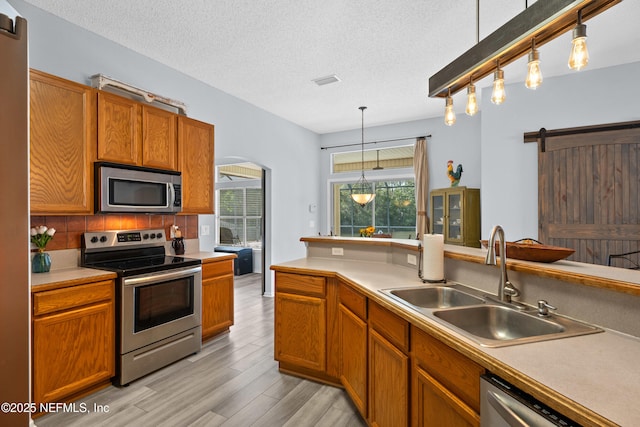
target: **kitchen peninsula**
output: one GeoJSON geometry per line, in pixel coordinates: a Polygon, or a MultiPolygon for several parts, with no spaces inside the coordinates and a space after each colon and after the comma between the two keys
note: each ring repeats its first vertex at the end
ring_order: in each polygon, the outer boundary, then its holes
{"type": "MultiPolygon", "coordinates": [[[[415,373],[421,369],[418,353],[424,351],[423,343],[428,340],[431,350],[448,369],[443,376],[429,372],[441,389],[455,401],[450,407],[470,425],[477,425],[479,393],[475,387],[479,373],[469,374],[475,369],[495,373],[564,415],[584,425],[640,425],[640,411],[635,401],[640,394],[640,373],[636,367],[640,356],[640,275],[633,271],[566,261],[544,264],[507,259],[507,265],[511,280],[521,292],[520,301],[534,306],[537,300],[544,299],[558,308],[558,313],[599,326],[604,329],[603,333],[496,348],[485,347],[384,295],[380,289],[421,286],[416,266],[411,263],[418,255],[418,242],[409,240],[326,237],[301,238],[307,246],[307,257],[273,266],[276,273],[276,356],[283,371],[345,387],[364,418],[371,422],[386,416],[378,411],[375,392],[370,385],[379,380],[377,371],[372,369],[372,348],[377,348],[379,326],[371,321],[382,312],[391,320],[387,325],[406,325],[404,329],[381,332],[382,337],[400,337],[399,342],[389,338],[398,361],[397,382],[406,389],[397,398],[405,403],[395,410],[409,420],[417,420],[424,410],[416,396],[426,390],[415,373]],[[354,295],[361,297],[359,305],[365,309],[355,320],[365,334],[369,331],[368,352],[360,362],[369,366],[368,376],[364,375],[364,394],[361,384],[351,382],[342,374],[350,372],[340,356],[342,323],[337,320],[353,305],[354,295]],[[288,352],[297,338],[290,336],[280,343],[278,329],[284,326],[279,322],[296,303],[306,304],[307,312],[317,314],[320,320],[312,319],[309,325],[320,325],[314,336],[303,337],[307,344],[323,353],[315,366],[300,358],[296,361],[288,352]],[[464,396],[455,377],[468,381],[472,374],[477,376],[471,380],[472,396],[464,396]],[[465,369],[465,375],[458,375],[453,365],[459,358],[465,369]],[[311,342],[315,337],[327,340],[319,345],[311,342]]],[[[462,283],[487,293],[496,294],[499,273],[497,267],[484,265],[485,250],[445,245],[445,276],[448,282],[462,283]]],[[[359,349],[357,340],[350,340],[349,353],[359,349]]],[[[299,323],[307,322],[310,318],[300,318],[299,323]]]]}

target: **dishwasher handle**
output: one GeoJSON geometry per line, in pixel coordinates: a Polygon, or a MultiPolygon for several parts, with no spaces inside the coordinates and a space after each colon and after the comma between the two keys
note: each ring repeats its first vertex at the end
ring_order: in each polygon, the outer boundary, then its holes
{"type": "Polygon", "coordinates": [[[509,406],[507,401],[489,389],[486,394],[486,398],[489,403],[499,414],[507,424],[512,427],[528,427],[529,425],[509,406]]]}

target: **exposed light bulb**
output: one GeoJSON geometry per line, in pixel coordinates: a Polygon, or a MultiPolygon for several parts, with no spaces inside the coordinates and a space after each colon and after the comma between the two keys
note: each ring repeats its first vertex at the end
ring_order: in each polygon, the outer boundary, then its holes
{"type": "Polygon", "coordinates": [[[532,49],[528,57],[528,69],[527,76],[525,82],[526,87],[534,90],[542,84],[543,78],[540,67],[539,62],[539,51],[532,46],[532,49]]]}
{"type": "Polygon", "coordinates": [[[491,100],[495,105],[499,105],[503,103],[506,98],[506,94],[504,84],[504,72],[499,68],[495,71],[494,75],[493,90],[491,100]]]}
{"type": "Polygon", "coordinates": [[[451,126],[456,122],[456,118],[455,113],[453,107],[453,101],[450,95],[450,90],[449,93],[447,97],[446,96],[445,117],[445,125],[450,126],[451,126]]]}
{"type": "Polygon", "coordinates": [[[472,116],[478,112],[478,108],[475,85],[471,82],[467,88],[467,102],[465,112],[467,115],[472,116]]]}
{"type": "Polygon", "coordinates": [[[579,23],[573,30],[572,48],[568,63],[569,68],[578,71],[585,67],[588,64],[589,58],[586,41],[586,25],[579,23]]]}

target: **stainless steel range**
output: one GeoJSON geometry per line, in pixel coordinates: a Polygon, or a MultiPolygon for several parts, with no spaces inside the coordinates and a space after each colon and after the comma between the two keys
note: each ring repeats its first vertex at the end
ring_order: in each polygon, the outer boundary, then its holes
{"type": "Polygon", "coordinates": [[[115,384],[126,385],[132,381],[201,350],[201,297],[202,273],[200,260],[166,255],[164,229],[147,230],[107,231],[84,233],[81,254],[81,266],[117,272],[116,293],[117,368],[115,384]]]}

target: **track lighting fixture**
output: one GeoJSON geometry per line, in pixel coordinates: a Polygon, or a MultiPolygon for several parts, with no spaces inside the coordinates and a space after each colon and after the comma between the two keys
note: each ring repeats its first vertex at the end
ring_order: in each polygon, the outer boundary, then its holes
{"type": "Polygon", "coordinates": [[[478,111],[478,107],[476,94],[476,90],[475,86],[471,80],[467,89],[467,102],[465,112],[467,115],[471,116],[475,115],[478,111]]]}
{"type": "Polygon", "coordinates": [[[445,114],[444,116],[445,120],[445,125],[450,126],[451,126],[456,123],[456,118],[455,113],[453,107],[453,101],[451,97],[449,91],[449,94],[446,99],[445,114]]]}
{"type": "Polygon", "coordinates": [[[532,39],[532,45],[531,50],[528,56],[528,67],[527,76],[525,82],[527,88],[535,90],[539,86],[540,86],[543,80],[542,73],[540,67],[540,58],[539,53],[535,46],[535,39],[532,39]]]}
{"type": "Polygon", "coordinates": [[[586,41],[586,25],[582,23],[582,10],[579,10],[577,24],[573,31],[572,47],[570,56],[568,62],[568,66],[573,70],[579,71],[588,64],[589,58],[586,41]]]}
{"type": "Polygon", "coordinates": [[[493,90],[492,93],[491,102],[496,105],[500,105],[505,101],[506,97],[504,82],[504,71],[500,68],[500,64],[498,60],[496,72],[494,74],[493,90]]]}

